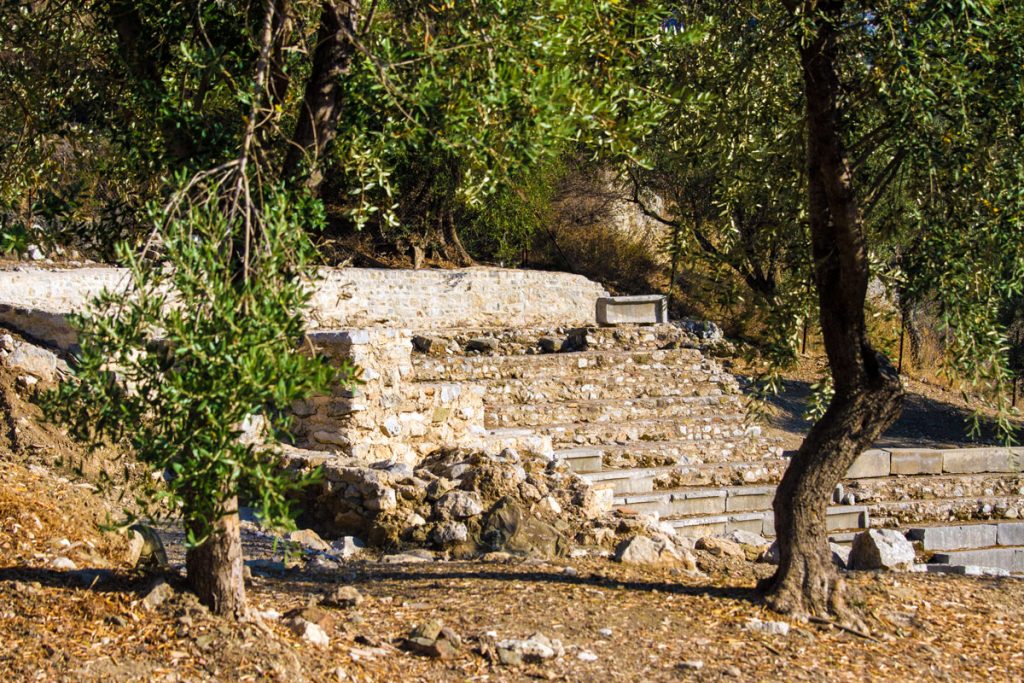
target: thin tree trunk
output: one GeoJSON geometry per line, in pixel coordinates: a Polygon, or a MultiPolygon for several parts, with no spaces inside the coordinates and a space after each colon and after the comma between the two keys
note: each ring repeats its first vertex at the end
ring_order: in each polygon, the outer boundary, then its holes
{"type": "Polygon", "coordinates": [[[842,16],[843,0],[813,3],[804,16],[815,22],[815,32],[800,45],[806,100],[809,217],[822,333],[836,394],[822,418],[814,424],[783,477],[773,503],[780,561],[776,574],[763,584],[767,602],[778,611],[819,616],[837,615],[847,621],[858,621],[845,607],[842,582],[833,564],[827,539],[826,510],[831,492],[855,460],[897,418],[904,393],[897,374],[885,358],[873,349],[868,341],[864,310],[869,271],[861,214],[841,138],[837,101],[840,91],[836,70],[836,27],[842,16]]]}
{"type": "Polygon", "coordinates": [[[188,549],[186,555],[186,567],[189,584],[201,602],[216,614],[240,618],[246,616],[246,601],[244,581],[244,570],[236,496],[225,502],[225,509],[229,511],[215,522],[206,540],[199,545],[188,549]]]}
{"type": "Polygon", "coordinates": [[[319,164],[328,145],[335,136],[342,105],[339,96],[342,77],[348,72],[355,52],[353,40],[357,29],[359,4],[357,0],[345,1],[326,1],[322,3],[320,21],[310,74],[305,86],[303,101],[294,132],[284,161],[283,174],[286,178],[304,178],[304,183],[315,195],[323,179],[319,164]]]}
{"type": "Polygon", "coordinates": [[[461,242],[458,233],[453,213],[451,209],[447,207],[443,221],[443,239],[448,258],[459,266],[470,266],[475,264],[474,260],[467,251],[461,242]]]}

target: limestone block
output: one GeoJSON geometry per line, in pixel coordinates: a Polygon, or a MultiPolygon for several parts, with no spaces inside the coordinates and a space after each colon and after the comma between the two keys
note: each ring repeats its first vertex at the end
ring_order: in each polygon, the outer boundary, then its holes
{"type": "Polygon", "coordinates": [[[639,324],[649,324],[667,322],[666,300],[664,296],[658,295],[642,295],[640,296],[602,297],[597,300],[597,322],[602,325],[639,324]]]}
{"type": "Polygon", "coordinates": [[[846,474],[846,478],[852,479],[886,477],[890,475],[890,453],[885,450],[873,449],[864,452],[857,458],[846,474]]]}
{"type": "Polygon", "coordinates": [[[997,544],[997,526],[990,524],[974,524],[970,525],[913,528],[907,531],[908,538],[915,541],[920,541],[924,550],[951,550],[990,547],[997,544]]]}
{"type": "Polygon", "coordinates": [[[891,529],[871,529],[857,535],[854,539],[848,562],[850,569],[867,570],[877,569],[908,570],[915,562],[915,553],[912,545],[899,531],[891,529]]]}
{"type": "Polygon", "coordinates": [[[941,451],[926,449],[890,449],[890,474],[898,475],[942,474],[943,469],[943,456],[941,451]]]}
{"type": "Polygon", "coordinates": [[[932,562],[937,564],[958,565],[974,565],[984,567],[993,567],[1016,572],[1024,571],[1024,550],[1016,548],[990,548],[986,549],[953,551],[945,553],[937,553],[932,558],[932,562]]]}
{"type": "Polygon", "coordinates": [[[1024,522],[1009,522],[996,525],[997,529],[997,538],[995,544],[1005,546],[1024,546],[1024,522]]]}
{"type": "Polygon", "coordinates": [[[770,487],[745,487],[729,489],[725,509],[729,512],[739,512],[771,509],[776,488],[770,487]]]}
{"type": "Polygon", "coordinates": [[[970,449],[954,449],[942,451],[943,463],[943,472],[952,474],[997,473],[1021,472],[1021,458],[1016,449],[1002,448],[972,448],[970,449]]]}
{"type": "Polygon", "coordinates": [[[711,514],[720,514],[726,511],[727,495],[725,490],[706,490],[672,494],[671,512],[680,515],[711,514]]]}

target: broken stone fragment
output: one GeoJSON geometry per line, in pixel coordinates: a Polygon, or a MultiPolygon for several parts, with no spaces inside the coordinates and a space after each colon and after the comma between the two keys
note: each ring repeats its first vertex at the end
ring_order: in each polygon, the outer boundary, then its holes
{"type": "Polygon", "coordinates": [[[851,569],[866,570],[880,569],[899,570],[909,570],[916,560],[913,546],[900,531],[889,529],[871,529],[855,535],[848,562],[851,569]]]}
{"type": "Polygon", "coordinates": [[[359,538],[354,536],[345,536],[340,539],[333,541],[330,546],[330,552],[345,559],[357,556],[366,548],[366,543],[359,538]]]}
{"type": "Polygon", "coordinates": [[[539,663],[549,659],[560,657],[564,655],[564,648],[559,640],[550,639],[541,633],[536,633],[525,639],[504,639],[496,643],[497,654],[502,664],[514,666],[524,663],[539,663]]]}
{"type": "Polygon", "coordinates": [[[715,556],[722,557],[731,557],[741,559],[745,559],[746,555],[739,543],[724,538],[706,537],[698,539],[695,545],[696,549],[705,551],[715,556]]]}
{"type": "Polygon", "coordinates": [[[482,514],[483,507],[478,493],[455,490],[445,494],[437,503],[437,510],[440,514],[457,519],[463,519],[482,514]]]}
{"type": "Polygon", "coordinates": [[[319,603],[326,607],[342,609],[356,607],[362,603],[364,599],[363,595],[353,586],[339,586],[319,603]]]}
{"type": "Polygon", "coordinates": [[[325,541],[314,531],[310,529],[302,529],[290,532],[287,536],[287,540],[311,550],[323,552],[330,552],[331,546],[325,541]]]}
{"type": "Polygon", "coordinates": [[[293,632],[292,633],[306,641],[318,646],[325,647],[329,645],[330,640],[324,628],[301,617],[296,616],[288,619],[282,623],[293,632]]]}
{"type": "Polygon", "coordinates": [[[443,338],[417,335],[412,338],[412,343],[415,350],[420,353],[427,355],[439,357],[443,357],[448,355],[447,343],[443,338]]]}
{"type": "Polygon", "coordinates": [[[145,596],[142,601],[143,606],[150,610],[155,609],[169,599],[174,596],[175,592],[172,586],[163,579],[159,578],[151,584],[145,596]]]}
{"type": "Polygon", "coordinates": [[[461,522],[448,521],[437,525],[431,533],[431,539],[436,543],[443,546],[458,543],[462,543],[468,540],[468,531],[466,525],[461,522]]]}
{"type": "Polygon", "coordinates": [[[465,347],[466,351],[470,352],[489,353],[493,353],[497,351],[499,347],[499,343],[496,339],[487,337],[473,338],[466,342],[465,347]]]}

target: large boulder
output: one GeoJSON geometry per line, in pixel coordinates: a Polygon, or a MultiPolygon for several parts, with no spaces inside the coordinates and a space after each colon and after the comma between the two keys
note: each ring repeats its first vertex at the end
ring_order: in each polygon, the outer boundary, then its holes
{"type": "Polygon", "coordinates": [[[900,531],[889,529],[870,529],[857,535],[854,539],[848,561],[849,569],[866,570],[882,569],[895,570],[909,570],[915,562],[915,554],[913,546],[900,531]]]}

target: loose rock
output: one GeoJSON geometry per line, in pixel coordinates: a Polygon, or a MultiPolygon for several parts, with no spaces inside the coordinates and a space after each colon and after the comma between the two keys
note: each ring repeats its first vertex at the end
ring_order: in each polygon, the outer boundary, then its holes
{"type": "Polygon", "coordinates": [[[854,539],[848,562],[851,569],[866,570],[880,569],[899,570],[909,570],[916,560],[913,546],[901,532],[891,529],[871,529],[858,534],[854,539]]]}

